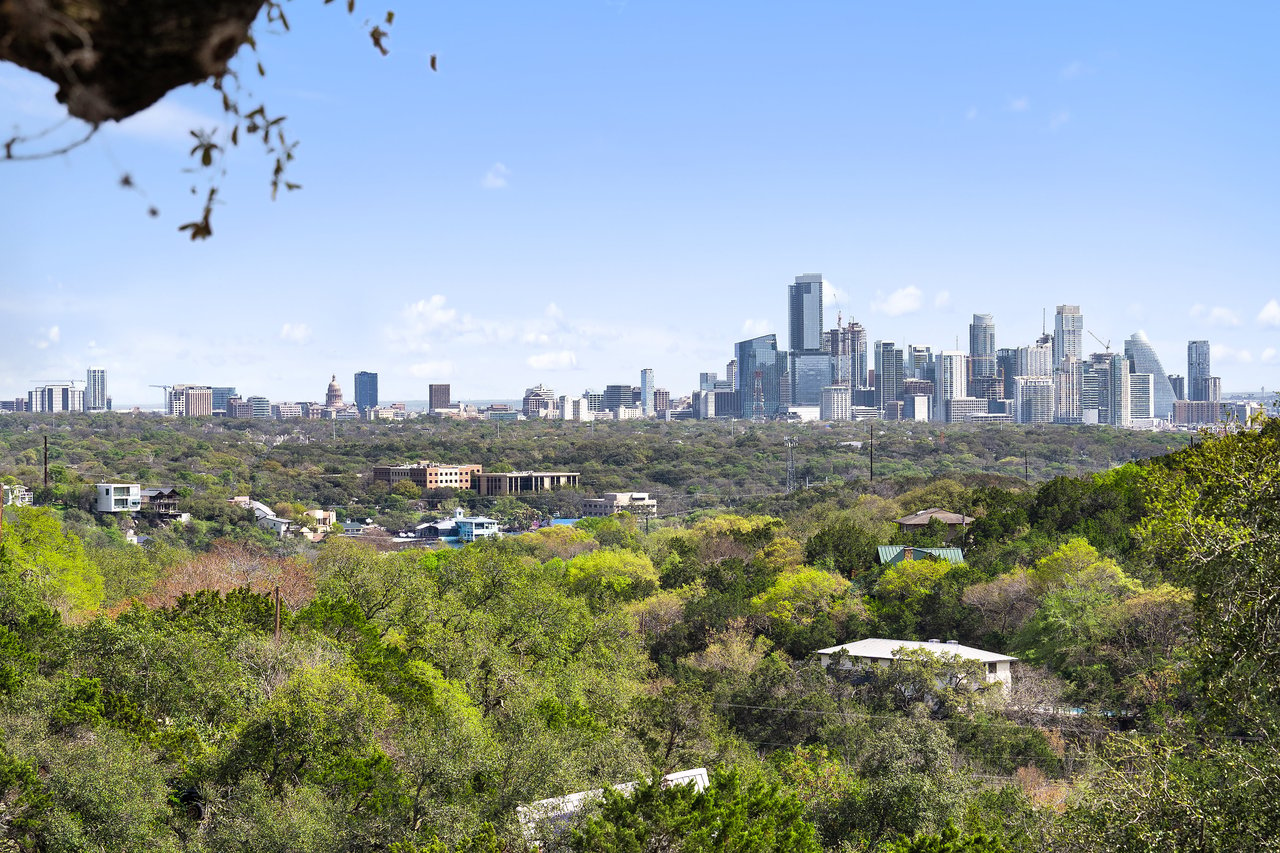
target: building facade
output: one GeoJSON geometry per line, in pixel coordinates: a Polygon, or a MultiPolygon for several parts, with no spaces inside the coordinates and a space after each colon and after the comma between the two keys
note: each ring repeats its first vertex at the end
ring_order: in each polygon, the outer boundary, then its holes
{"type": "Polygon", "coordinates": [[[1053,364],[1055,370],[1059,369],[1063,359],[1068,357],[1084,360],[1083,339],[1083,318],[1078,305],[1058,305],[1055,314],[1055,328],[1052,342],[1053,364]]]}
{"type": "Polygon", "coordinates": [[[378,374],[374,372],[360,371],[355,374],[353,378],[355,401],[357,408],[362,412],[378,407],[379,403],[378,382],[378,374]]]}
{"type": "Polygon", "coordinates": [[[106,411],[110,408],[107,384],[107,373],[105,368],[97,367],[89,367],[86,372],[86,383],[84,401],[85,410],[91,412],[101,412],[106,411]]]}
{"type": "Polygon", "coordinates": [[[809,352],[823,350],[823,296],[824,282],[821,274],[805,274],[796,276],[788,291],[789,343],[791,352],[809,352]]]}

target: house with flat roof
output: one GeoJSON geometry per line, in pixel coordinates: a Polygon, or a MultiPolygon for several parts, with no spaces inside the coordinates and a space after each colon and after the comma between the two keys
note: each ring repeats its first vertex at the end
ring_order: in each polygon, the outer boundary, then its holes
{"type": "Polygon", "coordinates": [[[598,498],[583,499],[582,514],[584,518],[604,517],[622,512],[628,512],[635,515],[657,518],[657,501],[647,493],[627,492],[623,493],[606,493],[598,498]]]}
{"type": "Polygon", "coordinates": [[[95,510],[100,513],[135,512],[141,509],[142,503],[141,484],[107,483],[96,483],[95,488],[95,510]]]}
{"type": "Polygon", "coordinates": [[[829,668],[836,657],[843,654],[842,669],[874,665],[887,666],[896,658],[899,651],[921,649],[937,654],[949,654],[968,660],[977,661],[985,666],[987,682],[1001,682],[1007,694],[1012,688],[1011,665],[1017,658],[963,645],[955,641],[942,641],[934,639],[923,641],[899,640],[879,638],[869,638],[862,640],[818,650],[814,652],[824,668],[829,668]]]}

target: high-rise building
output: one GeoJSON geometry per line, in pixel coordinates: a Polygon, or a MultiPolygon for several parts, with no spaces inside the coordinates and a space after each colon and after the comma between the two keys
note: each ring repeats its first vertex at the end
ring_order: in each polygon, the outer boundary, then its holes
{"type": "Polygon", "coordinates": [[[428,387],[428,406],[429,410],[445,409],[451,405],[451,386],[445,382],[440,384],[430,384],[428,387]]]}
{"type": "Polygon", "coordinates": [[[1151,385],[1150,413],[1142,417],[1147,419],[1155,418],[1171,422],[1173,415],[1174,390],[1150,342],[1142,331],[1136,331],[1124,343],[1124,354],[1129,358],[1134,374],[1148,374],[1152,376],[1151,385]]]}
{"type": "Polygon", "coordinates": [[[272,407],[268,398],[260,396],[251,396],[246,401],[250,408],[250,417],[254,419],[270,419],[272,416],[272,407]]]}
{"type": "Polygon", "coordinates": [[[1174,396],[1175,402],[1179,400],[1186,400],[1186,390],[1185,377],[1177,374],[1170,374],[1168,378],[1171,385],[1174,396]]]}
{"type": "Polygon", "coordinates": [[[910,379],[932,380],[935,378],[934,371],[934,363],[932,350],[930,346],[909,345],[904,348],[904,377],[910,379]]]}
{"type": "MultiPolygon", "coordinates": [[[[1140,373],[1134,372],[1129,374],[1130,396],[1130,417],[1132,425],[1144,425],[1138,422],[1151,422],[1156,416],[1154,412],[1155,382],[1155,376],[1150,373],[1140,373]]],[[[1172,420],[1172,408],[1168,419],[1172,420]]]]}
{"type": "Polygon", "coordinates": [[[1013,398],[1015,406],[1014,411],[1016,422],[1024,424],[1048,424],[1054,420],[1054,381],[1052,376],[1045,375],[1015,376],[1016,393],[1013,398]]]}
{"type": "Polygon", "coordinates": [[[966,397],[966,355],[959,351],[943,351],[938,354],[935,361],[935,404],[933,408],[933,415],[936,420],[943,420],[946,416],[948,400],[966,397]]]}
{"type": "Polygon", "coordinates": [[[236,396],[237,392],[235,387],[225,386],[211,386],[211,392],[213,415],[228,415],[228,402],[229,398],[236,396]]]}
{"type": "Polygon", "coordinates": [[[1208,389],[1208,380],[1211,374],[1211,350],[1209,340],[1193,340],[1188,342],[1187,353],[1187,390],[1189,399],[1199,401],[1209,400],[1208,389]]]}
{"type": "Polygon", "coordinates": [[[789,286],[788,305],[790,340],[790,351],[795,352],[809,352],[820,351],[823,347],[823,279],[821,274],[807,274],[796,276],[793,284],[789,286]]]}
{"type": "Polygon", "coordinates": [[[1052,344],[1053,369],[1060,369],[1063,359],[1069,357],[1083,360],[1083,318],[1078,305],[1058,305],[1055,314],[1055,327],[1052,344]]]}
{"type": "Polygon", "coordinates": [[[834,383],[846,382],[851,389],[866,388],[868,382],[867,337],[865,328],[855,321],[851,321],[846,325],[827,331],[824,348],[829,352],[832,358],[832,374],[834,383]]]}
{"type": "MultiPolygon", "coordinates": [[[[769,334],[739,342],[735,345],[737,390],[740,399],[742,418],[769,418],[774,416],[782,406],[789,405],[790,388],[783,389],[784,382],[789,382],[787,366],[787,353],[778,351],[776,335],[769,334]]],[[[729,413],[717,403],[716,412],[723,414],[729,413]]]]}
{"type": "Polygon", "coordinates": [[[1130,363],[1128,359],[1119,354],[1110,354],[1110,389],[1111,395],[1109,424],[1119,427],[1127,427],[1131,425],[1131,404],[1130,363]]]}
{"type": "Polygon", "coordinates": [[[615,412],[624,407],[630,407],[633,402],[633,386],[626,384],[612,384],[605,387],[603,407],[605,411],[615,412]]]}
{"type": "Polygon", "coordinates": [[[655,388],[653,391],[653,409],[655,413],[661,413],[670,410],[671,406],[671,398],[669,390],[662,388],[655,388]]]}
{"type": "Polygon", "coordinates": [[[1002,378],[1004,391],[1002,396],[1006,399],[1015,399],[1016,392],[1014,380],[1017,375],[1017,348],[998,348],[996,357],[997,373],[1002,378]]]}
{"type": "Polygon", "coordinates": [[[890,403],[902,401],[903,392],[904,366],[903,350],[890,341],[877,341],[874,348],[875,392],[875,406],[883,412],[887,412],[886,406],[890,403]]]}
{"type": "Polygon", "coordinates": [[[79,412],[85,410],[85,392],[70,383],[54,383],[38,387],[28,393],[26,410],[32,412],[79,412]]]}
{"type": "Polygon", "coordinates": [[[95,412],[107,411],[108,407],[107,377],[105,368],[95,367],[89,367],[86,373],[86,385],[84,393],[84,406],[86,411],[95,412]]]}
{"type": "Polygon", "coordinates": [[[1053,371],[1052,352],[1051,344],[1037,344],[1015,348],[1015,355],[1014,376],[1052,376],[1053,371]]]}
{"type": "Polygon", "coordinates": [[[370,409],[376,408],[379,404],[378,383],[378,373],[362,371],[354,374],[354,384],[355,404],[362,413],[370,409]]]}
{"type": "Polygon", "coordinates": [[[738,360],[735,358],[726,363],[725,380],[729,383],[730,387],[736,389],[738,386],[738,360]]]}
{"type": "Polygon", "coordinates": [[[970,378],[975,380],[992,378],[996,376],[995,326],[992,314],[974,314],[972,322],[969,327],[969,357],[970,378]]]}
{"type": "Polygon", "coordinates": [[[643,368],[640,374],[640,405],[642,413],[647,417],[652,416],[654,412],[654,393],[655,389],[654,378],[654,370],[651,368],[643,368]]]}
{"type": "Polygon", "coordinates": [[[553,417],[557,410],[557,400],[553,390],[540,384],[531,388],[526,389],[522,403],[522,411],[526,418],[553,417]]]}
{"type": "Polygon", "coordinates": [[[832,360],[829,354],[820,351],[816,352],[792,352],[790,362],[791,392],[791,405],[802,406],[817,406],[821,404],[823,389],[832,383],[832,360]]]}
{"type": "Polygon", "coordinates": [[[698,390],[705,391],[711,391],[715,390],[716,383],[718,380],[718,374],[715,372],[703,372],[699,374],[699,385],[698,390]]]}
{"type": "Polygon", "coordinates": [[[852,400],[850,388],[843,384],[824,386],[822,393],[819,418],[824,421],[847,421],[851,419],[851,408],[852,400]]]}
{"type": "Polygon", "coordinates": [[[1077,424],[1082,422],[1083,362],[1073,357],[1069,357],[1056,366],[1054,374],[1054,423],[1077,424]]]}

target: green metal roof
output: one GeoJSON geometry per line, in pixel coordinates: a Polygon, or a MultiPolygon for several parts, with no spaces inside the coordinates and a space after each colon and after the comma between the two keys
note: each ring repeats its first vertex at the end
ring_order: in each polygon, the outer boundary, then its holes
{"type": "Polygon", "coordinates": [[[903,561],[905,549],[909,546],[913,548],[915,558],[919,559],[926,555],[933,558],[943,560],[953,564],[959,564],[964,562],[963,552],[960,548],[952,547],[927,547],[892,545],[881,545],[877,547],[879,560],[882,565],[887,565],[903,561]]]}

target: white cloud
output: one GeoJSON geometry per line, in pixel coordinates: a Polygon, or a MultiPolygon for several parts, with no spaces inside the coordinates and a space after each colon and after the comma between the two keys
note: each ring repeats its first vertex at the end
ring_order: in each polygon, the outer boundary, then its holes
{"type": "Polygon", "coordinates": [[[823,298],[825,303],[841,305],[848,305],[850,300],[849,294],[835,285],[828,281],[824,281],[824,293],[823,298]]]}
{"type": "Polygon", "coordinates": [[[61,338],[60,328],[55,324],[46,330],[41,330],[41,337],[34,342],[35,348],[42,350],[59,343],[61,338]]]}
{"type": "Polygon", "coordinates": [[[1060,70],[1060,77],[1065,80],[1078,79],[1091,71],[1083,62],[1077,60],[1069,63],[1060,70]]]}
{"type": "Polygon", "coordinates": [[[280,339],[292,343],[299,344],[303,344],[310,340],[312,332],[307,324],[299,323],[284,323],[281,328],[279,335],[280,339]]]}
{"type": "Polygon", "coordinates": [[[560,309],[556,303],[552,302],[547,307],[544,312],[547,317],[556,320],[563,319],[565,315],[562,309],[560,309]]]}
{"type": "Polygon", "coordinates": [[[1275,363],[1280,360],[1278,357],[1277,349],[1273,347],[1267,347],[1262,351],[1260,359],[1261,362],[1267,364],[1275,363]]]}
{"type": "Polygon", "coordinates": [[[1010,97],[1008,105],[1009,110],[1016,112],[1021,112],[1029,110],[1031,105],[1030,98],[1026,96],[1010,97]]]}
{"type": "Polygon", "coordinates": [[[1224,344],[1211,344],[1211,356],[1214,362],[1233,364],[1252,364],[1254,359],[1251,353],[1245,349],[1240,349],[1224,344]]]}
{"type": "Polygon", "coordinates": [[[58,326],[54,325],[49,329],[48,334],[49,341],[55,344],[60,342],[61,334],[58,326]]]}
{"type": "Polygon", "coordinates": [[[769,325],[766,320],[752,319],[748,319],[743,322],[742,329],[742,333],[749,337],[757,337],[768,333],[769,329],[769,325]]]}
{"type": "Polygon", "coordinates": [[[452,361],[444,360],[442,361],[430,361],[417,363],[410,365],[409,370],[410,374],[417,378],[436,379],[452,378],[455,369],[452,361]]]}
{"type": "Polygon", "coordinates": [[[526,362],[530,368],[540,370],[567,370],[576,367],[576,356],[574,352],[566,350],[555,352],[549,352],[537,354],[527,357],[526,362]]]}
{"type": "Polygon", "coordinates": [[[191,141],[190,130],[211,130],[217,127],[229,130],[230,122],[226,117],[216,118],[178,103],[171,97],[167,97],[147,109],[117,124],[105,125],[106,133],[140,139],[171,143],[187,143],[191,141]]]}
{"type": "Polygon", "coordinates": [[[1273,298],[1263,307],[1257,317],[1257,322],[1262,325],[1269,326],[1280,327],[1280,300],[1273,298]]]}
{"type": "Polygon", "coordinates": [[[1049,129],[1054,132],[1068,123],[1071,119],[1071,114],[1065,110],[1057,110],[1050,116],[1049,125],[1049,129]]]}
{"type": "Polygon", "coordinates": [[[507,187],[510,171],[501,161],[493,164],[481,180],[481,186],[486,189],[502,189],[507,187]]]}
{"type": "Polygon", "coordinates": [[[923,293],[913,285],[893,291],[887,298],[883,293],[878,291],[871,307],[873,312],[892,317],[899,316],[917,311],[923,306],[923,293]]]}
{"type": "Polygon", "coordinates": [[[1202,320],[1212,326],[1232,327],[1242,325],[1238,313],[1228,308],[1221,306],[1208,307],[1198,303],[1191,307],[1189,314],[1194,319],[1202,320]]]}
{"type": "Polygon", "coordinates": [[[935,295],[933,302],[934,308],[940,310],[948,309],[951,305],[951,296],[948,290],[942,290],[935,295]]]}

